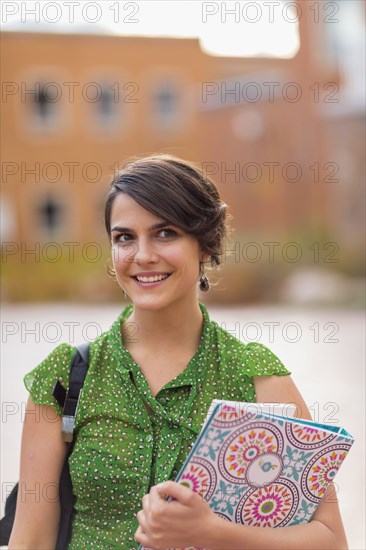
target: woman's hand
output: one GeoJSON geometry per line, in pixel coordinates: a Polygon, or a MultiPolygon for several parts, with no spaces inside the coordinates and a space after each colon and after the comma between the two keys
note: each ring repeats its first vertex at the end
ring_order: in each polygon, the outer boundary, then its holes
{"type": "Polygon", "coordinates": [[[190,489],[178,483],[172,481],[168,481],[151,488],[149,494],[145,495],[142,500],[143,508],[137,515],[139,526],[135,534],[135,540],[144,546],[156,550],[193,546],[201,547],[207,544],[208,538],[217,517],[204,500],[190,489]],[[165,496],[173,497],[174,501],[165,501],[165,496]]]}

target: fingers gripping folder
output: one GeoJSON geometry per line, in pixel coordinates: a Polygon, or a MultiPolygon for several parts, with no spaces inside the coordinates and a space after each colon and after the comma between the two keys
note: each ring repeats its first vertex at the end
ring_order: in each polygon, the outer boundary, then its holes
{"type": "Polygon", "coordinates": [[[63,387],[59,380],[56,380],[52,393],[56,400],[62,408],[62,436],[65,442],[72,442],[74,433],[75,423],[75,419],[80,393],[85,379],[89,364],[89,343],[84,343],[76,347],[77,351],[73,357],[70,370],[69,384],[68,391],[63,387]]]}

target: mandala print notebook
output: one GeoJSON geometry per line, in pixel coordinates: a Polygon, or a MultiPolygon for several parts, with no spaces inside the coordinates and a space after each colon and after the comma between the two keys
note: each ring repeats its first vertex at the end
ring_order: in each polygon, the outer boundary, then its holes
{"type": "MultiPolygon", "coordinates": [[[[332,482],[354,441],[353,437],[342,428],[300,419],[276,415],[252,404],[218,400],[214,400],[205,424],[176,480],[200,494],[214,511],[225,520],[257,527],[281,527],[309,522],[328,486],[332,482]]],[[[175,550],[195,550],[191,548],[175,550]]]]}

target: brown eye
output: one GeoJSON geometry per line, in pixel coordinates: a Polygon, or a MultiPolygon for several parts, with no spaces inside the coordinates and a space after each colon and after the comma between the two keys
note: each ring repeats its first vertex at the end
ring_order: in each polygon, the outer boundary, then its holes
{"type": "Polygon", "coordinates": [[[129,241],[123,238],[124,237],[129,237],[131,236],[127,233],[123,233],[118,235],[117,235],[113,237],[113,243],[119,243],[123,244],[129,241]]]}
{"type": "Polygon", "coordinates": [[[168,237],[172,236],[176,236],[177,234],[178,233],[174,230],[169,228],[165,229],[163,229],[159,232],[162,233],[168,233],[168,237]]]}

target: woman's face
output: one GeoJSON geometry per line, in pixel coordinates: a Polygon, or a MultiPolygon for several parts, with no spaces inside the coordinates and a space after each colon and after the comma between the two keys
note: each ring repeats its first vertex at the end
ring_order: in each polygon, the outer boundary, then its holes
{"type": "Polygon", "coordinates": [[[111,229],[112,259],[118,283],[137,307],[144,309],[159,309],[181,299],[197,300],[197,294],[199,275],[199,263],[202,257],[197,239],[178,228],[151,213],[142,207],[126,193],[121,192],[116,197],[113,204],[111,215],[111,229]],[[156,274],[168,277],[160,281],[149,279],[137,280],[136,275],[143,277],[152,277],[156,274]]]}

